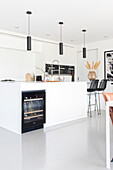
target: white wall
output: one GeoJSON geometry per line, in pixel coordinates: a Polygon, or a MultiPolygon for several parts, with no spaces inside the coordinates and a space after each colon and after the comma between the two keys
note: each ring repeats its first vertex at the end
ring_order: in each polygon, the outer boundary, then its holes
{"type": "MultiPolygon", "coordinates": [[[[106,51],[113,50],[113,39],[108,39],[110,40],[98,41],[100,42],[87,43],[86,46],[87,50],[96,49],[98,49],[98,62],[100,59],[101,63],[98,69],[98,78],[100,79],[104,78],[104,51],[106,51]]],[[[81,51],[83,46],[81,45],[77,45],[79,46],[76,46],[77,51],[81,51]]],[[[77,60],[76,63],[77,65],[77,60]]]]}
{"type": "Polygon", "coordinates": [[[58,61],[59,59],[60,64],[71,65],[75,65],[75,48],[74,46],[70,46],[70,47],[66,45],[64,45],[64,54],[62,55],[57,54],[59,53],[58,44],[55,44],[44,42],[42,44],[42,53],[38,53],[37,55],[37,59],[36,63],[38,66],[39,62],[41,66],[44,67],[44,63],[49,63],[51,64],[53,60],[57,59],[58,61]],[[41,62],[40,60],[41,58],[41,62]]]}
{"type": "MultiPolygon", "coordinates": [[[[96,49],[98,49],[98,62],[100,59],[101,63],[98,69],[98,76],[97,78],[101,80],[102,79],[104,78],[104,51],[106,51],[113,50],[113,39],[108,39],[110,40],[98,41],[100,42],[87,43],[86,46],[87,50],[96,49]]],[[[106,91],[109,92],[113,92],[113,84],[112,86],[110,82],[109,81],[107,87],[106,91]]],[[[82,45],[78,45],[77,47],[76,45],[76,50],[77,48],[76,55],[76,64],[77,66],[77,51],[78,51],[81,51],[83,46],[82,45]]],[[[105,110],[105,104],[102,94],[101,97],[101,109],[105,110]]]]}
{"type": "MultiPolygon", "coordinates": [[[[88,61],[92,68],[92,62],[94,61],[95,64],[98,60],[98,50],[97,49],[93,49],[91,50],[87,50],[86,55],[88,57],[83,59],[83,52],[81,51],[77,52],[77,67],[78,65],[77,70],[77,80],[82,81],[89,81],[88,78],[89,69],[88,71],[88,68],[87,70],[85,66],[87,62],[88,61]]],[[[98,73],[96,70],[96,74],[98,77],[98,73]]]]}
{"type": "Polygon", "coordinates": [[[56,42],[48,41],[50,40],[39,39],[35,37],[32,37],[32,51],[30,52],[25,49],[27,49],[26,44],[26,36],[10,32],[6,32],[0,31],[0,80],[2,79],[6,79],[25,80],[25,75],[27,72],[32,73],[39,74],[43,75],[43,74],[40,70],[36,70],[35,67],[35,66],[45,69],[45,63],[53,63],[51,62],[55,59],[59,60],[60,64],[74,65],[75,63],[75,49],[74,47],[70,45],[71,46],[64,45],[64,54],[63,56],[59,56],[58,53],[58,43],[56,42]]]}
{"type": "Polygon", "coordinates": [[[0,48],[0,79],[14,79],[14,80],[16,79],[17,81],[21,81],[25,80],[25,74],[31,72],[29,73],[35,72],[35,53],[28,53],[27,51],[23,51],[8,49],[4,49],[0,48]]]}

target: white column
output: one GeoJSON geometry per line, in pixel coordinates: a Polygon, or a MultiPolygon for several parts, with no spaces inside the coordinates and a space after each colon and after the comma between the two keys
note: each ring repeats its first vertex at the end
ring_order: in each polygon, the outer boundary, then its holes
{"type": "Polygon", "coordinates": [[[109,109],[110,106],[113,106],[113,101],[110,101],[106,102],[106,166],[109,170],[110,168],[110,122],[109,109]]]}

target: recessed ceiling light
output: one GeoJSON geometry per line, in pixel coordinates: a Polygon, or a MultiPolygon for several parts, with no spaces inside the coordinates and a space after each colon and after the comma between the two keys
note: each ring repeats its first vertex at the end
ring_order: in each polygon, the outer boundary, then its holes
{"type": "Polygon", "coordinates": [[[49,37],[51,35],[49,34],[44,34],[49,37]]]}
{"type": "Polygon", "coordinates": [[[18,29],[19,29],[19,26],[16,26],[13,28],[18,29]]]}
{"type": "Polygon", "coordinates": [[[74,42],[74,40],[70,40],[70,42],[74,42]]]}
{"type": "Polygon", "coordinates": [[[108,36],[106,35],[104,35],[104,38],[108,38],[108,36]]]}

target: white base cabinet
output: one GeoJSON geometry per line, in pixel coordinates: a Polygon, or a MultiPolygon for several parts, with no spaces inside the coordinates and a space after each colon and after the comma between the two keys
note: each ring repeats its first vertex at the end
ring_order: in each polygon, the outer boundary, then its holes
{"type": "Polygon", "coordinates": [[[87,83],[85,82],[55,82],[53,83],[49,82],[45,83],[37,82],[1,82],[0,85],[0,115],[0,126],[18,134],[22,134],[22,92],[24,91],[45,90],[46,90],[46,123],[44,124],[44,128],[45,128],[75,120],[81,118],[87,117],[87,83]]]}

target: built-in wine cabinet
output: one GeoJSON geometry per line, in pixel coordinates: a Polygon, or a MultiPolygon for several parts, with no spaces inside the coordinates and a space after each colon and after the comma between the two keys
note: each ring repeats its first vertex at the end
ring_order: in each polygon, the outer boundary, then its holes
{"type": "Polygon", "coordinates": [[[45,97],[46,93],[45,95],[45,90],[40,90],[38,91],[27,91],[22,92],[22,133],[27,132],[29,131],[38,129],[43,128],[43,125],[46,121],[46,111],[45,106],[46,102],[45,97]]]}

